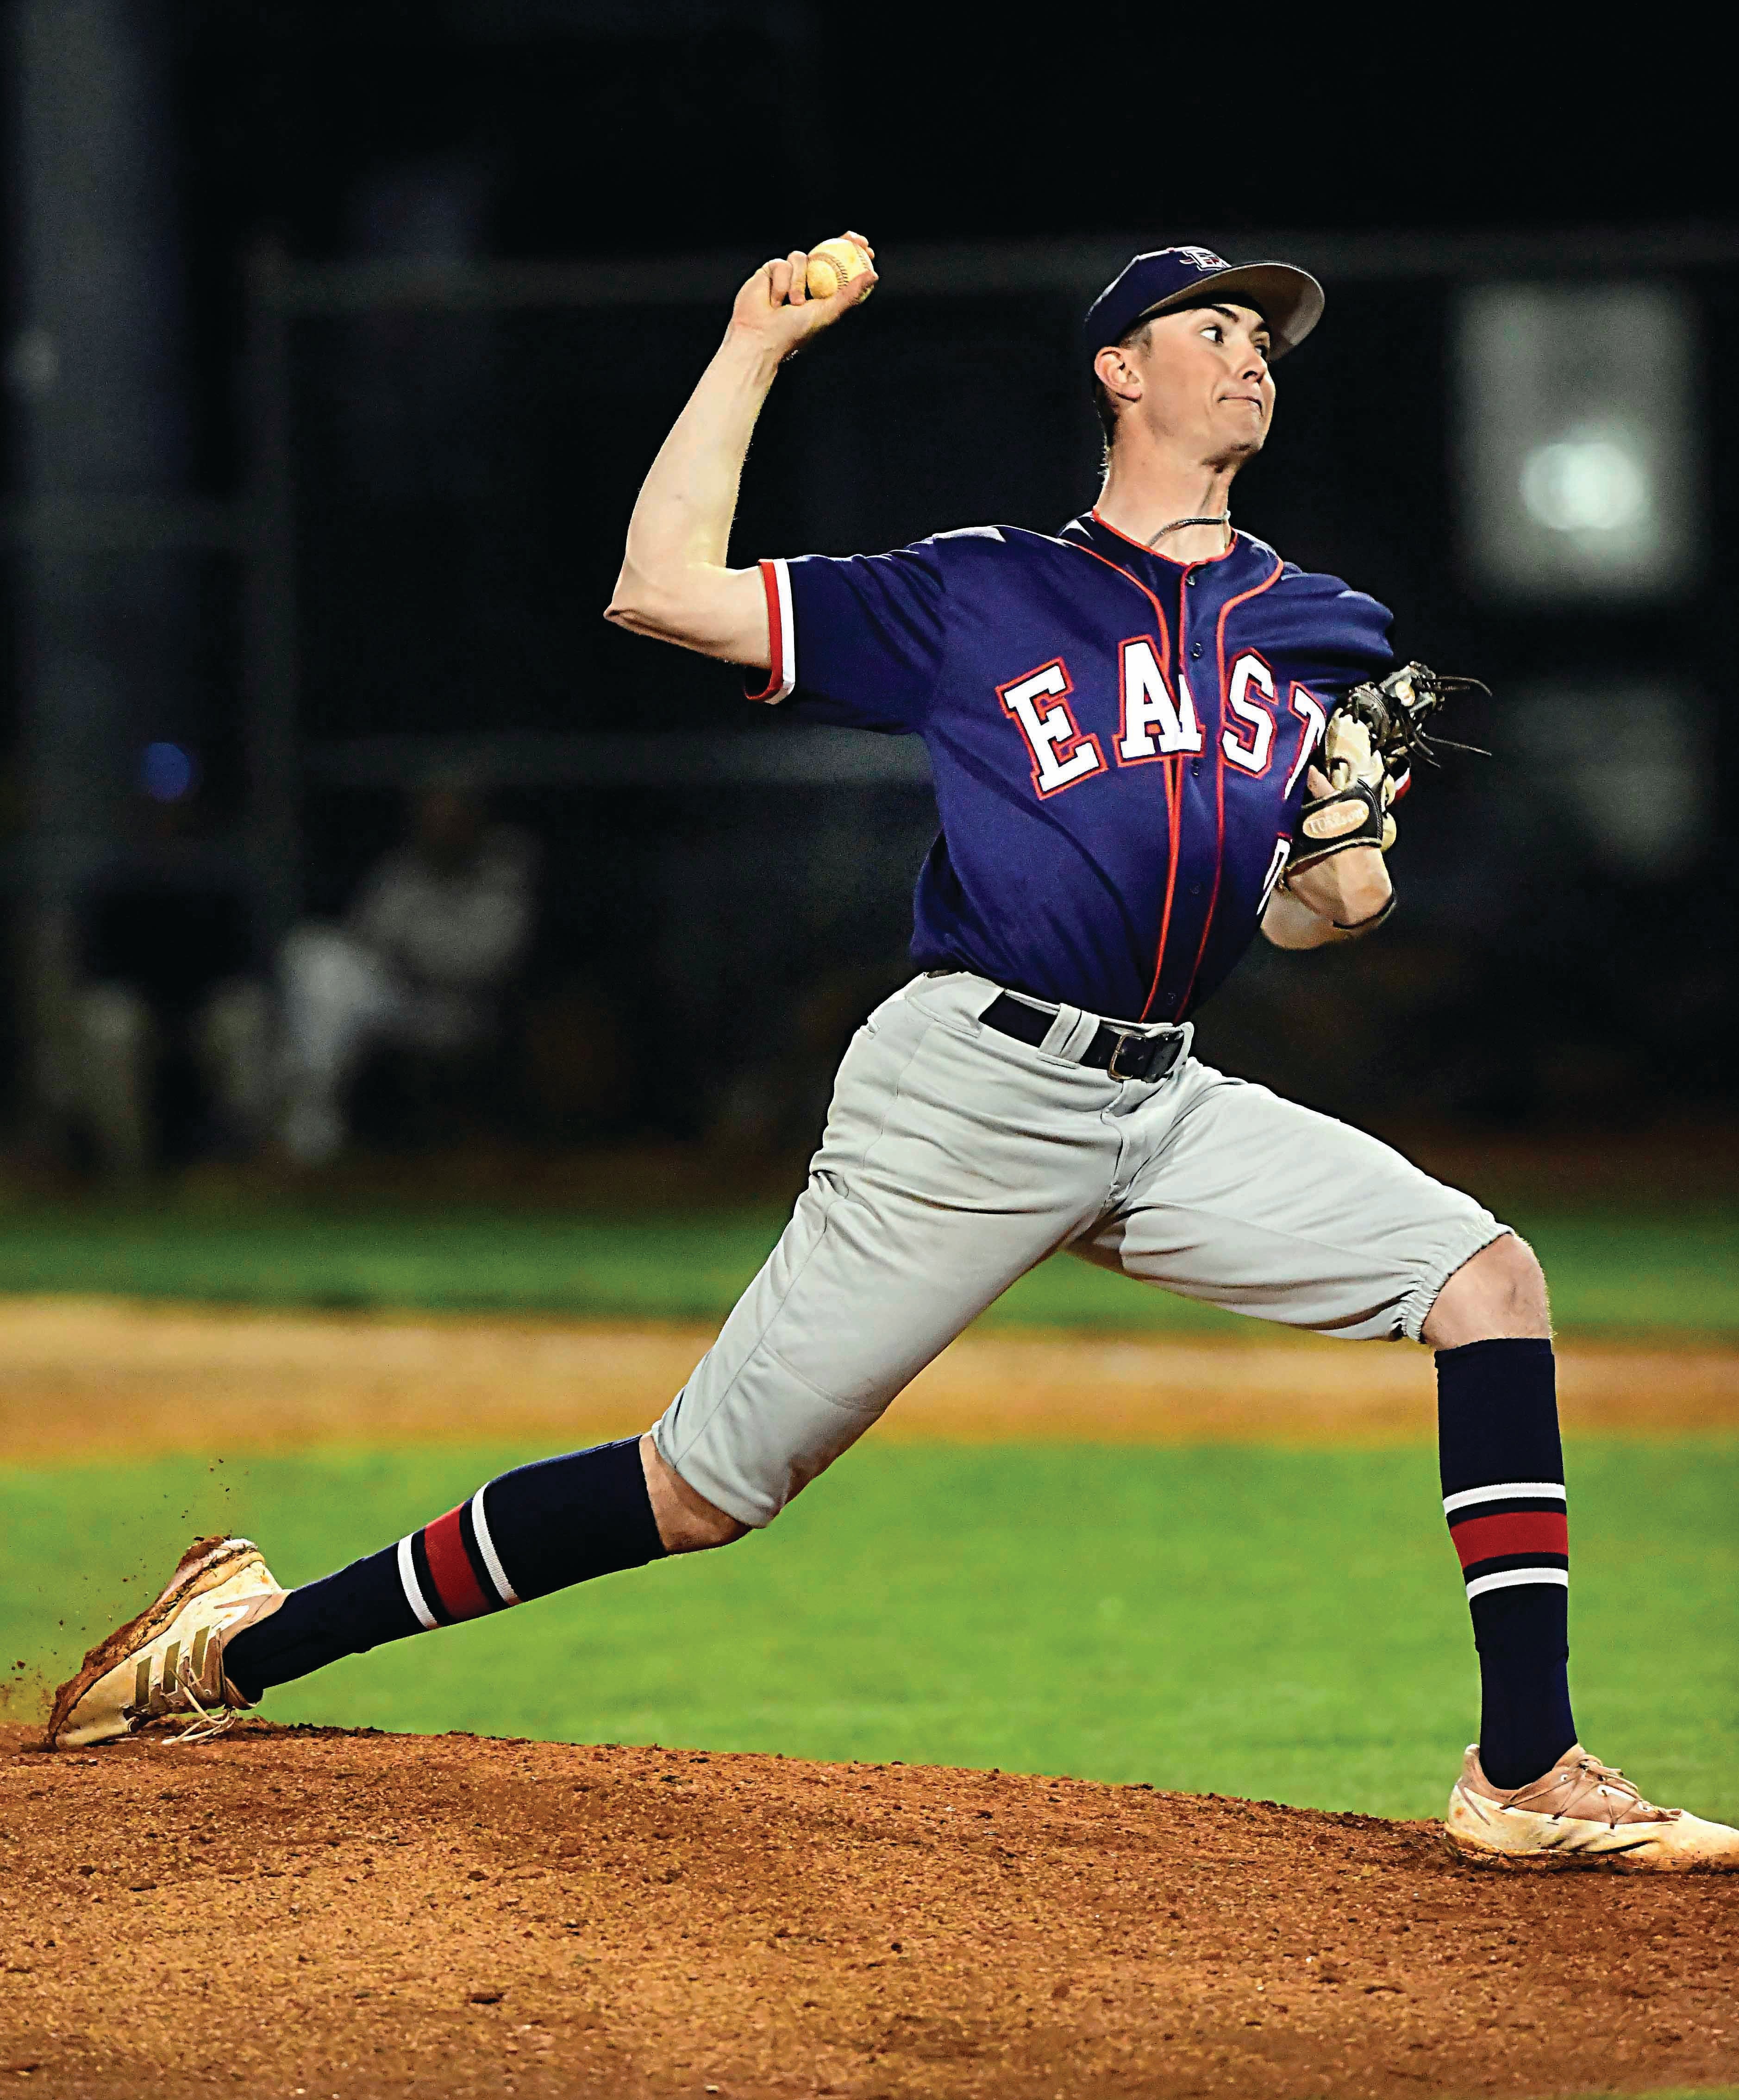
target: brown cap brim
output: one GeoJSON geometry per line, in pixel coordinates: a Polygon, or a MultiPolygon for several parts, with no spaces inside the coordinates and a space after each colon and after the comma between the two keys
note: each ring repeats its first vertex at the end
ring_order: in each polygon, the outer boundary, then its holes
{"type": "Polygon", "coordinates": [[[1293,266],[1276,262],[1256,262],[1234,266],[1207,276],[1157,302],[1138,315],[1135,325],[1163,312],[1222,303],[1247,304],[1260,313],[1272,334],[1271,363],[1300,344],[1320,320],[1326,302],[1322,287],[1312,275],[1293,266]]]}

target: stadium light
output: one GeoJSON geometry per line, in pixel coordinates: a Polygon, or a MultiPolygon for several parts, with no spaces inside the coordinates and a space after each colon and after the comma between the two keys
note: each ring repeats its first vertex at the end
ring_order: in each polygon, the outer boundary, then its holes
{"type": "Polygon", "coordinates": [[[1684,298],[1667,286],[1628,285],[1567,287],[1481,286],[1463,295],[1457,331],[1459,475],[1464,560],[1472,579],[1489,593],[1521,598],[1635,602],[1682,590],[1695,575],[1700,491],[1694,455],[1691,399],[1695,350],[1693,320],[1684,298]]]}

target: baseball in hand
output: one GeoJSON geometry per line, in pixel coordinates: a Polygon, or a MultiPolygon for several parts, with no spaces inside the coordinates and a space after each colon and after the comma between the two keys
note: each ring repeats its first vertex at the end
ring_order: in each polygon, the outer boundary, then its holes
{"type": "Polygon", "coordinates": [[[872,258],[856,241],[843,236],[823,241],[809,253],[806,276],[806,289],[810,298],[819,299],[831,298],[847,283],[872,267],[872,258]]]}

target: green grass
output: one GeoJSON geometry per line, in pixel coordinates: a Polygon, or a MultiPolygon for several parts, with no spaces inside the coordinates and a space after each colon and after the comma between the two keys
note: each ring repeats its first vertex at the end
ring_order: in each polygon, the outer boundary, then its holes
{"type": "MultiPolygon", "coordinates": [[[[273,1717],[392,1727],[771,1750],[812,1756],[1061,1772],[1389,1813],[1436,1814],[1476,1720],[1473,1655],[1428,1449],[1368,1452],[876,1445],[873,1439],[802,1497],[772,1530],[727,1551],[625,1574],[490,1620],[388,1648],[271,1696],[273,1717]]],[[[1573,1452],[1575,1670],[1581,1725],[1590,1744],[1665,1799],[1739,1816],[1739,1446],[1589,1442],[1573,1452]]],[[[157,1582],[193,1528],[245,1528],[267,1545],[280,1579],[301,1582],[401,1534],[524,1453],[480,1449],[313,1455],[222,1467],[72,1467],[0,1475],[0,1634],[5,1657],[56,1670],[157,1582]]]]}
{"type": "MultiPolygon", "coordinates": [[[[35,1205],[0,1211],[0,1292],[90,1292],[262,1304],[527,1309],[568,1314],[713,1321],[726,1313],[782,1228],[784,1213],[766,1207],[671,1218],[330,1209],[254,1202],[227,1208],[188,1203],[143,1208],[35,1205]]],[[[1668,1329],[1739,1332],[1739,1209],[1715,1209],[1657,1216],[1617,1212],[1538,1213],[1517,1217],[1546,1263],[1560,1323],[1573,1330],[1668,1329]]],[[[1256,1324],[1112,1276],[1074,1259],[1056,1259],[1025,1278],[986,1317],[988,1323],[1259,1333],[1256,1324]]]]}

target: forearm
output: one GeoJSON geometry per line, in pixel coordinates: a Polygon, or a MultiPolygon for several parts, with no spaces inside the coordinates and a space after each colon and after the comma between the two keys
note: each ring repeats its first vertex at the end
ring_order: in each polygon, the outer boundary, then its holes
{"type": "Polygon", "coordinates": [[[1360,847],[1332,855],[1287,878],[1271,899],[1262,920],[1262,932],[1273,945],[1296,951],[1358,938],[1377,923],[1393,894],[1384,855],[1374,847],[1360,847]]]}
{"type": "Polygon", "coordinates": [[[823,296],[809,297],[810,255],[796,249],[756,271],[738,293],[726,337],[661,448],[641,490],[629,525],[623,567],[607,617],[631,630],[735,663],[768,668],[770,626],[761,578],[757,569],[733,571],[726,565],[741,473],[759,413],[782,360],[866,298],[876,282],[872,250],[861,235],[850,233],[823,247],[838,288],[823,296]]]}
{"type": "Polygon", "coordinates": [[[766,666],[768,662],[765,611],[759,578],[754,570],[732,571],[727,566],[729,542],[743,467],[757,418],[778,370],[777,346],[747,336],[734,323],[659,452],[639,493],[629,527],[624,562],[607,618],[633,631],[731,660],[766,666]]]}

